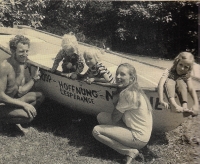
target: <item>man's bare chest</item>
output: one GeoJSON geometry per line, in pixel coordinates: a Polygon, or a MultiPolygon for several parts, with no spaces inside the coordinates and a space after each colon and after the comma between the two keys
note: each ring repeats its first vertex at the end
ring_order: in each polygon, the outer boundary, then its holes
{"type": "Polygon", "coordinates": [[[24,73],[24,71],[20,69],[16,70],[12,69],[9,73],[8,75],[7,82],[8,88],[10,86],[11,87],[17,85],[18,87],[22,85],[23,85],[24,73]]]}

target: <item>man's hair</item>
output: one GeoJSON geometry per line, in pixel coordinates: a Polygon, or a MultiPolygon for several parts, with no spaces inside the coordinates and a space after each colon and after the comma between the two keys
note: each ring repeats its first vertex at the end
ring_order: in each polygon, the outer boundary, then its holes
{"type": "Polygon", "coordinates": [[[30,46],[30,40],[26,37],[22,35],[16,35],[15,37],[11,39],[9,43],[10,49],[12,51],[16,51],[18,43],[27,44],[28,44],[29,48],[30,46]]]}

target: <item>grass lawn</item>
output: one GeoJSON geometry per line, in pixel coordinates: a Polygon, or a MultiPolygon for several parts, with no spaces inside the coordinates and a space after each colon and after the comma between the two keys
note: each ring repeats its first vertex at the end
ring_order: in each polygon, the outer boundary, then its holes
{"type": "MultiPolygon", "coordinates": [[[[30,132],[24,136],[19,135],[19,133],[14,133],[7,129],[0,133],[0,145],[1,149],[0,156],[0,163],[3,164],[72,164],[116,164],[123,163],[124,157],[113,150],[95,140],[91,133],[93,128],[97,123],[96,118],[93,116],[82,114],[79,112],[69,110],[65,107],[47,99],[38,110],[38,114],[35,120],[30,125],[30,132]]],[[[147,148],[142,149],[140,155],[132,162],[138,164],[149,163],[160,164],[166,164],[189,163],[187,164],[199,163],[199,132],[198,128],[200,119],[199,116],[194,118],[188,118],[183,125],[170,132],[163,134],[153,134],[147,148]]]]}

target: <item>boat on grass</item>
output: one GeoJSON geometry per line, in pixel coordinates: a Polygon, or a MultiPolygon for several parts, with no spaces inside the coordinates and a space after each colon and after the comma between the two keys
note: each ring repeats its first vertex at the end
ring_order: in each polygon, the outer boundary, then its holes
{"type": "MultiPolygon", "coordinates": [[[[90,85],[83,81],[79,80],[72,80],[60,74],[62,70],[60,62],[57,72],[51,74],[50,70],[57,54],[61,47],[61,36],[56,35],[39,30],[26,26],[17,26],[14,28],[0,27],[0,49],[9,54],[9,40],[13,37],[18,34],[24,35],[30,39],[31,43],[29,55],[28,65],[30,65],[31,71],[35,71],[39,67],[41,73],[41,77],[39,81],[35,83],[35,88],[43,92],[45,96],[57,102],[62,104],[70,109],[77,110],[87,114],[97,115],[100,112],[111,112],[114,108],[112,101],[113,97],[112,93],[116,90],[116,86],[108,83],[93,83],[90,85]]],[[[153,108],[153,127],[154,131],[164,132],[172,130],[181,124],[188,115],[185,113],[176,113],[174,108],[168,109],[168,110],[159,104],[159,99],[157,89],[158,82],[164,70],[154,65],[135,60],[134,57],[119,53],[113,52],[108,50],[100,49],[102,53],[101,56],[102,63],[115,75],[116,68],[119,64],[127,62],[133,65],[136,69],[138,77],[138,82],[148,97],[153,108]]],[[[94,48],[94,46],[79,42],[79,47],[81,53],[87,48],[94,48]]],[[[189,94],[188,93],[189,107],[192,107],[193,102],[189,94]]],[[[25,73],[28,80],[30,78],[28,68],[25,73]]],[[[200,96],[200,89],[197,87],[197,92],[199,98],[200,96]]],[[[199,81],[194,81],[196,86],[199,86],[199,81]]],[[[176,101],[180,104],[178,97],[176,97],[176,101]]],[[[84,71],[87,71],[87,66],[85,66],[84,71]]],[[[168,101],[165,95],[164,100],[168,101]]]]}

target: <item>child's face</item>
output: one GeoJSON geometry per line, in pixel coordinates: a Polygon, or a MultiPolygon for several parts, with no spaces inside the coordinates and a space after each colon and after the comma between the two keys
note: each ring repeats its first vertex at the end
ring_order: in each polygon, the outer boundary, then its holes
{"type": "Polygon", "coordinates": [[[124,88],[131,84],[133,81],[129,73],[129,69],[127,67],[121,66],[117,69],[116,74],[116,83],[118,87],[123,88],[124,88]]]}
{"type": "Polygon", "coordinates": [[[180,60],[177,65],[176,70],[177,74],[180,75],[187,74],[190,69],[191,65],[190,63],[189,63],[185,60],[180,60]]]}
{"type": "Polygon", "coordinates": [[[84,57],[86,65],[90,68],[94,66],[96,63],[96,62],[95,58],[90,55],[87,55],[84,57]]]}

